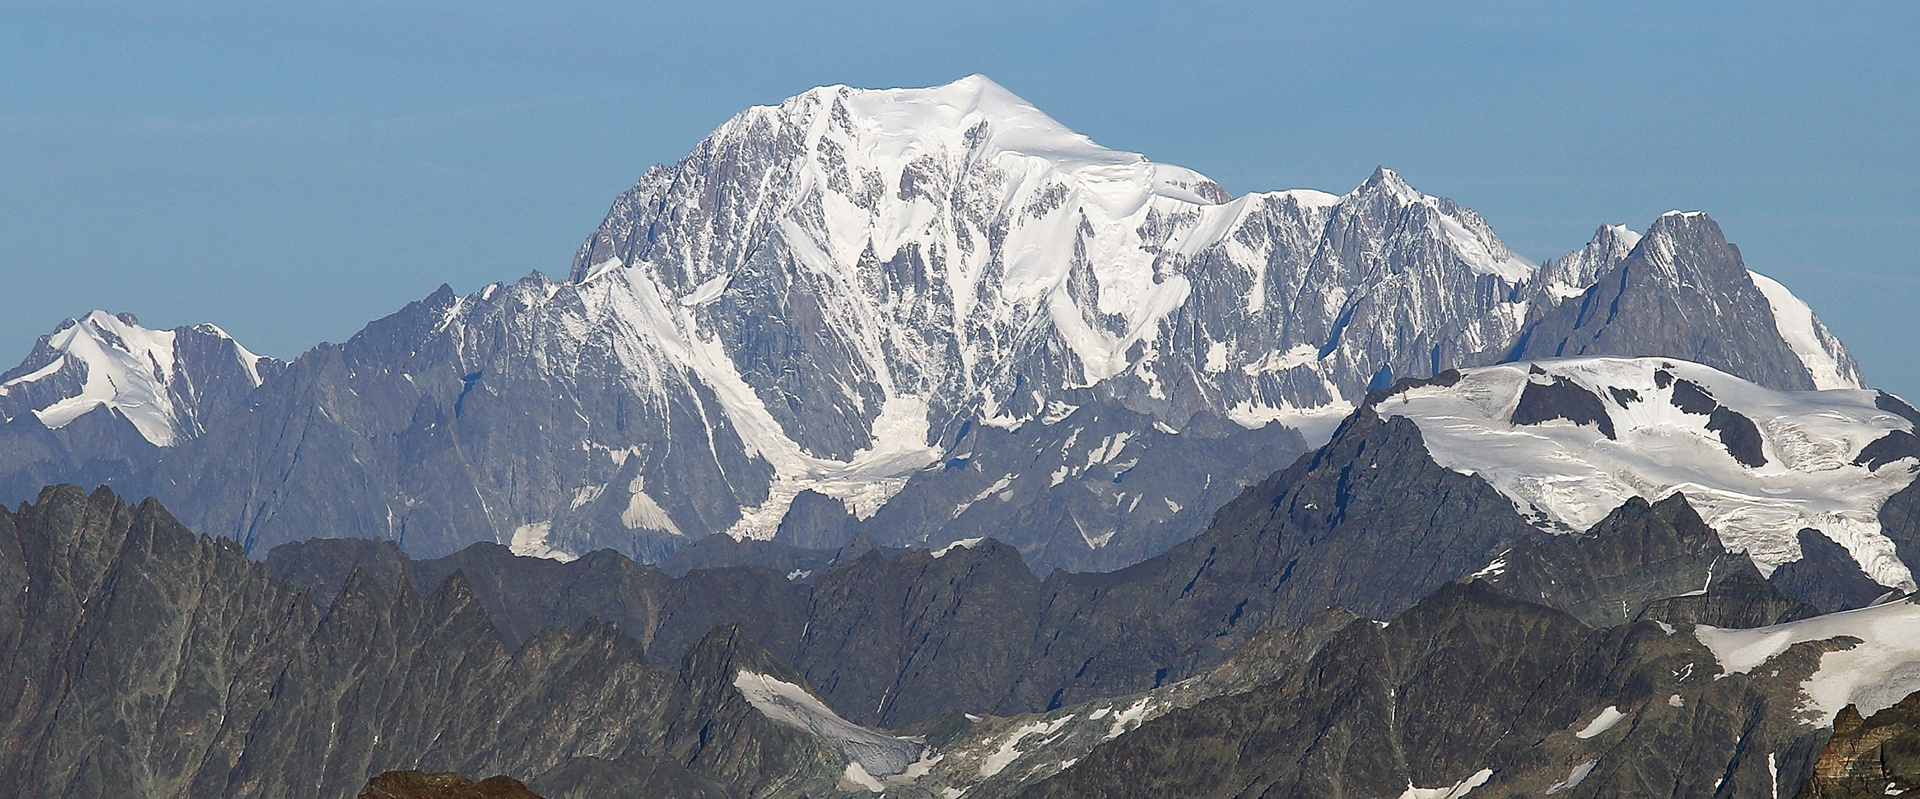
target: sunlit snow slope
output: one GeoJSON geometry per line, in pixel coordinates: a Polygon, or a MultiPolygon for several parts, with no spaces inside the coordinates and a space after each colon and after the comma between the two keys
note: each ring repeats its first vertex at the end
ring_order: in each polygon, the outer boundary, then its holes
{"type": "Polygon", "coordinates": [[[1913,578],[1881,531],[1877,516],[1881,503],[1912,481],[1918,462],[1905,444],[1914,424],[1892,409],[1898,400],[1867,390],[1776,392],[1701,365],[1667,359],[1572,359],[1465,369],[1456,380],[1408,388],[1378,403],[1380,415],[1408,417],[1418,425],[1435,460],[1448,468],[1483,477],[1536,519],[1585,530],[1632,495],[1654,500],[1681,491],[1730,548],[1747,551],[1763,571],[1801,557],[1796,533],[1810,526],[1847,548],[1868,575],[1883,585],[1912,590],[1913,578]]]}
{"type": "Polygon", "coordinates": [[[85,414],[101,409],[122,414],[147,441],[163,448],[198,433],[208,405],[255,388],[262,382],[262,369],[278,368],[278,361],[251,353],[211,324],[173,330],[148,330],[129,314],[115,315],[96,310],[79,319],[66,319],[52,334],[42,337],[24,363],[0,377],[0,415],[9,422],[30,413],[49,429],[60,429],[85,414]]]}
{"type": "Polygon", "coordinates": [[[1864,717],[1891,706],[1920,689],[1920,604],[1904,600],[1767,627],[1752,629],[1721,629],[1703,625],[1695,628],[1695,636],[1713,651],[1723,673],[1744,673],[1762,665],[1795,643],[1840,639],[1837,651],[1823,652],[1818,669],[1801,685],[1807,724],[1829,726],[1840,709],[1852,703],[1864,717]]]}

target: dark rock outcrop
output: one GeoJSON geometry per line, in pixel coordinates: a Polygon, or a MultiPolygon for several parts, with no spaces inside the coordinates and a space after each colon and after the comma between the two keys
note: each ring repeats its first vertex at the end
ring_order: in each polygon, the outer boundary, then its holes
{"type": "MultiPolygon", "coordinates": [[[[703,784],[701,775],[739,797],[831,791],[845,761],[840,753],[755,711],[732,685],[727,664],[750,662],[757,669],[799,678],[730,627],[695,645],[678,675],[649,666],[638,643],[604,621],[541,631],[513,649],[497,633],[467,577],[457,570],[424,597],[404,578],[391,593],[368,571],[352,569],[325,610],[292,587],[275,582],[231,540],[194,536],[151,500],[133,509],[104,489],[89,496],[70,486],[47,489],[36,503],[0,515],[0,683],[20,687],[0,700],[0,779],[12,796],[327,797],[352,795],[380,771],[398,769],[544,776],[580,758],[596,758],[599,778],[558,784],[703,784]]],[[[551,790],[554,799],[581,794],[551,790]]]]}
{"type": "Polygon", "coordinates": [[[1891,796],[1904,797],[1920,796],[1920,694],[1915,694],[1864,719],[1854,705],[1842,709],[1835,718],[1832,737],[1821,751],[1812,773],[1802,785],[1798,794],[1799,799],[1865,799],[1891,796]]]}
{"type": "Polygon", "coordinates": [[[1799,531],[1798,541],[1802,554],[1802,559],[1781,565],[1767,579],[1783,592],[1827,612],[1864,607],[1885,594],[1889,590],[1868,577],[1846,548],[1816,530],[1810,528],[1799,531]]]}
{"type": "Polygon", "coordinates": [[[1622,263],[1601,274],[1584,293],[1554,307],[1530,324],[1509,356],[1513,360],[1584,356],[1665,356],[1698,362],[1777,390],[1814,389],[1810,372],[1777,332],[1772,306],[1747,274],[1738,249],[1726,241],[1718,225],[1704,214],[1668,213],[1655,221],[1622,263]]]}
{"type": "Polygon", "coordinates": [[[1752,627],[1775,623],[1796,604],[1784,597],[1767,596],[1766,585],[1746,555],[1727,551],[1711,528],[1706,525],[1678,493],[1653,505],[1634,497],[1586,532],[1521,540],[1476,576],[1505,593],[1568,613],[1597,628],[1635,621],[1650,606],[1670,607],[1683,595],[1700,595],[1700,608],[1684,611],[1685,619],[1667,617],[1683,611],[1666,609],[1657,618],[1727,627],[1752,627]],[[1704,604],[1715,587],[1724,587],[1711,605],[1704,604]],[[1741,578],[1742,591],[1733,591],[1727,581],[1741,578]],[[1749,595],[1757,584],[1762,596],[1749,595]]]}
{"type": "Polygon", "coordinates": [[[1579,424],[1595,425],[1608,439],[1617,438],[1614,425],[1600,398],[1564,377],[1555,375],[1551,383],[1529,382],[1523,390],[1511,419],[1513,424],[1532,425],[1552,419],[1564,419],[1579,424]]]}
{"type": "Polygon", "coordinates": [[[1274,683],[1169,713],[1091,752],[1067,770],[1023,792],[1024,797],[1401,797],[1413,786],[1491,796],[1768,796],[1775,778],[1788,785],[1806,771],[1826,733],[1798,722],[1798,684],[1818,663],[1819,645],[1799,645],[1774,661],[1775,674],[1715,676],[1712,655],[1691,636],[1646,622],[1596,630],[1563,613],[1508,597],[1482,582],[1450,584],[1387,622],[1356,621],[1329,640],[1313,658],[1274,683]]]}
{"type": "Polygon", "coordinates": [[[504,775],[491,776],[477,783],[456,772],[427,773],[415,770],[385,772],[370,780],[358,799],[544,799],[517,780],[504,775]]]}

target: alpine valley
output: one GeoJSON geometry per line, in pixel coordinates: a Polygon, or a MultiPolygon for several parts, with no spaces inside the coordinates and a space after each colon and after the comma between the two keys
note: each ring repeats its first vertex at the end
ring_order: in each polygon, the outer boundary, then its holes
{"type": "Polygon", "coordinates": [[[1472,209],[1414,189],[1384,167],[1343,195],[1300,189],[1233,197],[1202,174],[1101,147],[978,75],[927,90],[824,87],[734,116],[675,164],[652,167],[620,197],[560,280],[538,273],[461,296],[447,287],[287,363],[254,354],[211,324],[157,331],[103,310],[65,321],[0,378],[0,511],[0,686],[0,782],[21,797],[1000,797],[1033,796],[1359,797],[1920,795],[1914,699],[1920,688],[1920,410],[1869,386],[1846,349],[1784,285],[1753,272],[1705,213],[1670,211],[1638,229],[1608,224],[1564,257],[1536,264],[1514,254],[1472,209]]]}

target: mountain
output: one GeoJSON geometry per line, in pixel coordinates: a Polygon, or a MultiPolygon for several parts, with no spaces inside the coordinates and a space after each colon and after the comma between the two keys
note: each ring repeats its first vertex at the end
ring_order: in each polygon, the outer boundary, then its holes
{"type": "Polygon", "coordinates": [[[1856,363],[1804,304],[1777,282],[1745,269],[1738,248],[1727,242],[1719,226],[1704,213],[1674,211],[1660,216],[1611,268],[1596,268],[1621,252],[1621,232],[1602,227],[1593,244],[1566,260],[1547,291],[1566,298],[1531,323],[1508,355],[1515,360],[1607,355],[1625,357],[1659,355],[1701,363],[1777,390],[1856,388],[1864,386],[1856,363]],[[1568,287],[1590,276],[1592,281],[1578,296],[1568,296],[1568,287]]]}
{"type": "Polygon", "coordinates": [[[1804,558],[1806,532],[1846,553],[1838,558],[1848,573],[1862,574],[1887,589],[1914,590],[1913,572],[1897,546],[1904,533],[1882,529],[1881,507],[1913,483],[1920,456],[1913,437],[1915,412],[1892,396],[1865,390],[1775,391],[1709,367],[1673,359],[1578,358],[1461,370],[1434,381],[1405,383],[1373,405],[1380,415],[1413,421],[1436,462],[1456,471],[1479,476],[1509,498],[1520,511],[1550,528],[1585,530],[1632,496],[1652,501],[1681,490],[1729,548],[1744,551],[1766,573],[1804,558]]]}
{"type": "MultiPolygon", "coordinates": [[[[0,701],[0,780],[13,796],[346,797],[384,770],[527,774],[543,796],[596,796],[593,786],[613,784],[655,795],[735,797],[832,793],[849,767],[848,751],[767,715],[736,683],[742,670],[797,684],[800,678],[730,626],[717,629],[690,647],[675,673],[648,664],[633,640],[604,622],[544,631],[510,649],[486,618],[465,578],[455,573],[425,596],[404,582],[391,594],[362,572],[351,573],[329,607],[317,607],[301,592],[272,580],[231,541],[190,534],[152,500],[130,508],[107,490],[89,496],[70,486],[49,489],[17,513],[0,512],[0,680],[17,688],[0,701]]],[[[918,744],[889,738],[902,751],[918,744]]]]}
{"type": "Polygon", "coordinates": [[[1484,480],[1441,466],[1428,455],[1417,423],[1362,409],[1319,451],[1256,485],[1221,510],[1209,530],[1137,565],[1113,572],[1033,576],[1015,548],[990,539],[932,550],[888,551],[863,546],[786,561],[781,571],[742,566],[694,568],[677,577],[604,550],[568,563],[514,556],[507,547],[482,543],[445,558],[413,561],[391,542],[321,539],[277,547],[266,560],[269,572],[329,597],[356,568],[390,586],[404,579],[430,586],[459,570],[510,643],[549,627],[577,627],[596,617],[618,623],[658,662],[673,662],[712,625],[738,623],[857,724],[908,726],[945,713],[1043,713],[1090,700],[1149,691],[1204,673],[1268,630],[1295,628],[1335,605],[1372,618],[1387,618],[1455,579],[1476,575],[1514,596],[1571,613],[1594,626],[1629,623],[1657,604],[1666,618],[1731,627],[1752,626],[1837,608],[1823,578],[1769,583],[1744,552],[1733,552],[1690,505],[1690,495],[1668,494],[1653,504],[1634,496],[1585,530],[1544,533],[1517,512],[1512,499],[1484,480]]]}
{"type": "Polygon", "coordinates": [[[1874,713],[1863,719],[1859,708],[1850,705],[1839,712],[1834,723],[1834,736],[1822,750],[1813,770],[1796,796],[1806,799],[1849,799],[1859,797],[1910,796],[1920,784],[1920,692],[1909,695],[1897,704],[1874,713]]]}
{"type": "Polygon", "coordinates": [[[1652,619],[1596,630],[1557,610],[1519,600],[1478,581],[1451,584],[1388,620],[1355,622],[1331,637],[1310,659],[1264,686],[1173,710],[1096,749],[1020,796],[1353,797],[1686,796],[1777,797],[1807,774],[1828,734],[1824,720],[1804,709],[1808,688],[1855,676],[1868,685],[1887,676],[1880,667],[1914,662],[1898,632],[1859,639],[1887,619],[1834,619],[1859,614],[1910,617],[1916,607],[1908,602],[1756,630],[1719,630],[1652,619]]]}
{"type": "Polygon", "coordinates": [[[202,435],[206,425],[240,409],[249,393],[284,370],[285,363],[251,353],[213,324],[162,330],[144,329],[132,315],[96,312],[63,320],[51,334],[40,337],[21,364],[0,374],[0,454],[9,465],[0,477],[0,490],[13,497],[32,497],[43,485],[65,481],[125,481],[150,464],[160,451],[202,435]]]}
{"type": "Polygon", "coordinates": [[[8,477],[19,499],[56,479],[98,479],[164,500],[197,528],[233,537],[254,553],[322,531],[395,540],[416,557],[440,557],[479,540],[563,559],[606,547],[652,562],[711,532],[830,550],[859,533],[884,546],[938,546],[991,535],[1016,546],[1034,569],[1109,570],[1138,562],[1206,529],[1212,510],[1317,444],[1375,387],[1544,350],[1689,358],[1777,389],[1859,383],[1846,351],[1784,287],[1750,274],[1704,215],[1664,215],[1643,235],[1612,225],[1571,255],[1539,267],[1513,254],[1478,214],[1450,199],[1424,194],[1382,167],[1344,196],[1303,189],[1232,196],[1199,173],[1098,146],[982,76],[927,89],[863,90],[831,85],[736,115],[674,164],[653,167],[620,196],[561,281],[538,274],[462,296],[445,287],[337,344],[317,347],[166,447],[110,437],[92,448],[124,467],[107,474],[42,467],[8,477]]]}

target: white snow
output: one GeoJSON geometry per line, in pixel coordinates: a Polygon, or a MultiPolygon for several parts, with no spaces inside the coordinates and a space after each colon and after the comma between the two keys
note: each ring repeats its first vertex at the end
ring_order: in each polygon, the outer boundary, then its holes
{"type": "Polygon", "coordinates": [[[1601,734],[1612,728],[1627,715],[1614,706],[1610,705],[1600,711],[1594,719],[1576,733],[1576,737],[1582,739],[1589,739],[1601,734]]]}
{"type": "MultiPolygon", "coordinates": [[[[192,398],[197,390],[176,362],[174,330],[150,330],[116,315],[96,310],[78,319],[69,320],[47,340],[50,347],[61,354],[39,369],[0,384],[0,397],[17,387],[38,382],[70,368],[81,368],[86,375],[78,392],[33,410],[37,419],[49,429],[59,429],[96,408],[109,407],[122,412],[144,438],[158,447],[169,447],[182,440],[191,409],[176,407],[173,389],[178,384],[186,397],[192,398]]],[[[262,358],[241,347],[215,325],[203,324],[194,329],[226,339],[232,344],[235,357],[255,387],[261,383],[258,368],[262,358]]]]}
{"type": "Polygon", "coordinates": [[[1506,554],[1502,553],[1483,568],[1473,573],[1469,579],[1488,578],[1494,577],[1504,573],[1508,566],[1506,554]]]}
{"type": "Polygon", "coordinates": [[[1552,795],[1564,790],[1569,790],[1579,785],[1591,772],[1598,760],[1589,760],[1574,767],[1565,780],[1553,784],[1545,791],[1545,795],[1552,795]]]}
{"type": "Polygon", "coordinates": [[[694,291],[683,297],[679,301],[682,306],[691,307],[703,306],[717,300],[723,293],[732,278],[730,274],[717,276],[702,283],[694,291]]]}
{"type": "Polygon", "coordinates": [[[628,504],[621,514],[621,522],[626,529],[633,530],[643,529],[667,532],[677,535],[684,535],[680,528],[675,524],[666,511],[655,499],[646,492],[644,475],[636,475],[630,482],[628,487],[630,495],[628,504]]]}
{"type": "Polygon", "coordinates": [[[576,555],[550,546],[547,541],[551,530],[551,521],[522,524],[514,530],[508,549],[517,556],[546,558],[566,562],[576,559],[576,555]]]}
{"type": "Polygon", "coordinates": [[[843,771],[843,780],[875,793],[881,793],[885,791],[885,786],[880,781],[869,774],[858,761],[850,760],[843,771]]]}
{"type": "Polygon", "coordinates": [[[1490,779],[1493,773],[1493,769],[1482,769],[1453,785],[1439,788],[1418,788],[1411,785],[1400,795],[1399,799],[1458,799],[1464,796],[1490,779]]]}
{"type": "Polygon", "coordinates": [[[1005,734],[1001,739],[1001,743],[996,750],[981,760],[978,773],[981,779],[989,778],[1001,772],[1023,754],[1017,749],[1018,745],[1033,737],[1044,738],[1053,734],[1073,718],[1072,714],[1047,721],[1035,721],[1024,724],[1005,734]]]}
{"type": "Polygon", "coordinates": [[[961,539],[950,543],[931,553],[933,558],[941,558],[948,554],[953,550],[957,548],[970,549],[984,541],[984,537],[974,537],[976,538],[961,539]]]}
{"type": "Polygon", "coordinates": [[[1151,717],[1152,704],[1150,697],[1143,697],[1121,710],[1117,710],[1113,715],[1113,720],[1105,738],[1110,740],[1137,726],[1151,717]]]}
{"type": "Polygon", "coordinates": [[[85,384],[78,394],[33,411],[49,429],[59,429],[85,413],[105,405],[124,413],[144,438],[158,446],[171,446],[179,435],[175,428],[177,415],[166,387],[174,375],[174,332],[156,331],[130,324],[111,314],[97,310],[52,336],[49,345],[64,353],[62,360],[79,360],[86,368],[85,384]]]}
{"type": "Polygon", "coordinates": [[[1819,726],[1829,725],[1837,712],[1850,703],[1866,716],[1893,705],[1920,688],[1920,606],[1910,601],[1894,602],[1756,629],[1722,629],[1703,625],[1695,627],[1695,636],[1712,651],[1724,674],[1744,673],[1759,667],[1795,643],[1850,636],[1862,642],[1853,648],[1822,654],[1819,669],[1801,686],[1806,698],[1805,708],[1816,717],[1809,722],[1819,726]]]}
{"type": "Polygon", "coordinates": [[[1434,459],[1444,467],[1483,478],[1527,513],[1536,510],[1569,527],[1586,530],[1633,495],[1654,501],[1680,491],[1729,548],[1746,551],[1763,571],[1799,558],[1798,530],[1813,527],[1847,548],[1870,577],[1884,585],[1910,590],[1914,579],[1878,526],[1879,505],[1914,479],[1911,462],[1888,464],[1876,470],[1851,463],[1866,445],[1893,430],[1910,430],[1910,422],[1874,407],[1875,393],[1862,390],[1775,392],[1704,366],[1676,360],[1591,358],[1537,362],[1549,376],[1565,377],[1600,398],[1618,436],[1610,441],[1594,425],[1555,420],[1532,426],[1508,422],[1529,379],[1529,364],[1510,364],[1466,370],[1457,385],[1418,387],[1394,396],[1376,407],[1382,416],[1403,416],[1416,422],[1434,459]],[[1671,403],[1673,386],[1658,387],[1654,374],[1660,369],[1704,387],[1719,403],[1753,420],[1761,434],[1766,464],[1756,469],[1739,463],[1706,425],[1708,416],[1683,413],[1671,403]],[[1608,391],[1614,387],[1635,391],[1641,399],[1623,404],[1608,391]]]}
{"type": "MultiPolygon", "coordinates": [[[[847,721],[802,687],[764,674],[743,670],[735,675],[733,684],[758,711],[775,722],[806,731],[837,746],[871,778],[882,778],[903,772],[922,755],[926,747],[916,740],[891,737],[847,721]]],[[[863,782],[858,783],[877,791],[863,782]]]]}
{"type": "Polygon", "coordinates": [[[1338,427],[1354,411],[1354,405],[1344,401],[1337,401],[1328,405],[1308,408],[1296,408],[1288,406],[1265,406],[1242,400],[1230,408],[1226,414],[1230,420],[1248,429],[1257,429],[1274,422],[1299,430],[1309,447],[1323,446],[1338,427]]]}
{"type": "Polygon", "coordinates": [[[1773,314],[1777,331],[1808,370],[1817,389],[1850,389],[1865,388],[1856,368],[1847,369],[1836,354],[1840,344],[1814,315],[1810,307],[1777,281],[1755,272],[1748,271],[1751,280],[1767,299],[1773,314]]]}
{"type": "Polygon", "coordinates": [[[1226,371],[1228,364],[1228,356],[1229,348],[1224,342],[1209,342],[1203,368],[1205,372],[1218,374],[1226,371]]]}

